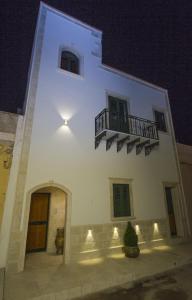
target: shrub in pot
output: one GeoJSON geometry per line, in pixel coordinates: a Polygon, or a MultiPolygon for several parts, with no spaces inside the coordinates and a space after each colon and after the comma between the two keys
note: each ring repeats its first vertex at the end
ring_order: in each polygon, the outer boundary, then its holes
{"type": "Polygon", "coordinates": [[[138,237],[133,226],[132,226],[131,222],[128,222],[126,230],[124,234],[124,240],[123,238],[124,243],[123,252],[124,252],[126,257],[128,257],[135,258],[139,256],[140,250],[138,246],[138,237]]]}

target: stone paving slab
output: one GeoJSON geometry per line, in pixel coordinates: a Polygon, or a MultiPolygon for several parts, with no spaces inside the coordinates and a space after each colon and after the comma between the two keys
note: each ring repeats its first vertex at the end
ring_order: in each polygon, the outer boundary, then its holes
{"type": "Polygon", "coordinates": [[[24,272],[16,274],[7,274],[5,286],[5,300],[68,300],[83,296],[123,284],[132,287],[135,282],[171,270],[188,263],[192,262],[192,243],[169,246],[168,245],[142,250],[140,255],[137,259],[125,258],[122,253],[112,254],[104,258],[100,258],[81,261],[77,264],[72,264],[68,266],[61,265],[61,257],[55,256],[51,256],[41,253],[32,255],[26,259],[26,266],[24,272]]]}
{"type": "Polygon", "coordinates": [[[152,278],[138,282],[131,288],[126,285],[120,286],[106,290],[83,297],[78,298],[84,300],[126,300],[192,300],[192,286],[191,282],[192,278],[192,263],[183,266],[179,268],[167,272],[161,275],[153,276],[152,278]]]}

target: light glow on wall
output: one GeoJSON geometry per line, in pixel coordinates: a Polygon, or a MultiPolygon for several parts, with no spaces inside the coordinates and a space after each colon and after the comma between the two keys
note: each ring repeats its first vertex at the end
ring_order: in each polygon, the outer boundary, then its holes
{"type": "Polygon", "coordinates": [[[94,250],[89,250],[81,251],[80,253],[84,254],[87,253],[91,253],[98,252],[100,250],[98,249],[92,249],[94,250]]]}
{"type": "Polygon", "coordinates": [[[159,227],[157,222],[155,222],[153,226],[154,226],[154,233],[159,233],[159,227]]]}
{"type": "Polygon", "coordinates": [[[152,250],[148,248],[146,249],[142,249],[141,252],[143,254],[148,254],[152,253],[152,250]]]}
{"type": "Polygon", "coordinates": [[[69,126],[71,118],[71,115],[67,114],[60,114],[60,121],[58,125],[59,125],[57,131],[60,132],[65,133],[65,135],[72,135],[72,132],[70,126],[69,126]]]}
{"type": "Polygon", "coordinates": [[[139,235],[140,233],[140,228],[138,224],[136,225],[135,226],[136,234],[139,235]]]}
{"type": "Polygon", "coordinates": [[[103,263],[104,259],[100,257],[98,258],[93,258],[82,260],[81,260],[78,262],[80,265],[89,266],[95,265],[103,263]]]}
{"type": "Polygon", "coordinates": [[[137,224],[135,226],[135,230],[138,237],[138,244],[145,244],[146,242],[144,239],[143,232],[141,230],[141,226],[137,224]]]}
{"type": "Polygon", "coordinates": [[[159,245],[161,246],[157,246],[153,248],[154,250],[161,251],[167,251],[172,249],[172,247],[168,245],[159,245]]]}
{"type": "Polygon", "coordinates": [[[160,239],[154,239],[150,241],[155,242],[161,241],[164,239],[162,238],[158,238],[160,239]]]}
{"type": "Polygon", "coordinates": [[[68,119],[64,119],[64,126],[68,126],[68,119]]]}
{"type": "Polygon", "coordinates": [[[64,135],[72,135],[71,122],[76,112],[71,109],[65,108],[66,109],[57,108],[57,113],[59,114],[60,120],[58,123],[58,130],[56,131],[61,132],[66,134],[64,135]]]}
{"type": "Polygon", "coordinates": [[[106,257],[110,258],[115,259],[124,259],[125,257],[124,253],[112,253],[114,254],[110,254],[106,257]]]}
{"type": "Polygon", "coordinates": [[[69,121],[70,120],[71,120],[74,115],[74,113],[72,113],[72,112],[68,110],[69,111],[65,110],[66,111],[59,111],[59,114],[64,121],[65,119],[69,121]]]}
{"type": "Polygon", "coordinates": [[[93,242],[94,241],[92,231],[93,230],[89,229],[86,237],[86,242],[93,242]]]}
{"type": "Polygon", "coordinates": [[[115,227],[113,229],[113,237],[111,238],[115,239],[119,239],[119,234],[118,229],[119,228],[115,227]]]}
{"type": "Polygon", "coordinates": [[[97,252],[98,250],[97,248],[96,250],[95,239],[94,241],[93,231],[92,229],[88,229],[85,233],[85,241],[83,245],[82,246],[81,253],[86,253],[97,252]]]}

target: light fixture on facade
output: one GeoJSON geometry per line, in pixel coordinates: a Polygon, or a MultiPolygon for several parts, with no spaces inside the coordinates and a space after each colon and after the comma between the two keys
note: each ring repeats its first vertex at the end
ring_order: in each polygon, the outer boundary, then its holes
{"type": "Polygon", "coordinates": [[[64,125],[67,126],[68,126],[68,119],[64,119],[64,125]]]}

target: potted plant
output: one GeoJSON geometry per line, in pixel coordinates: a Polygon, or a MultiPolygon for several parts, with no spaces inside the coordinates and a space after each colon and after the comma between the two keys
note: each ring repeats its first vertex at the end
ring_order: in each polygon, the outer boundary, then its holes
{"type": "Polygon", "coordinates": [[[124,234],[124,238],[123,240],[124,244],[123,251],[124,252],[126,257],[128,257],[135,258],[139,256],[140,250],[138,246],[138,237],[133,226],[132,226],[131,222],[128,222],[126,230],[124,234]]]}

